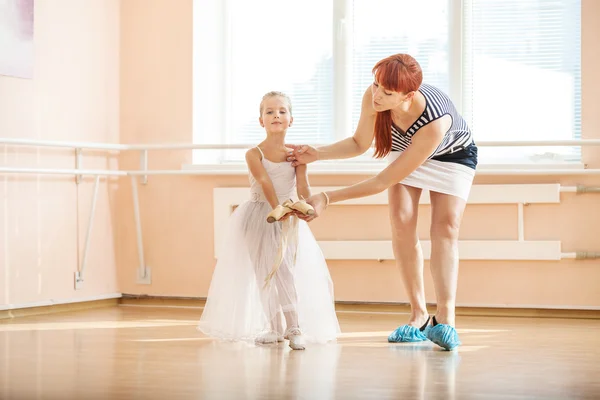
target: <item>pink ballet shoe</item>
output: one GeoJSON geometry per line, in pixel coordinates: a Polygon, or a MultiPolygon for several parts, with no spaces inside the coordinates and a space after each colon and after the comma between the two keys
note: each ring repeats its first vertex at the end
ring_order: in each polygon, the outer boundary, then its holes
{"type": "Polygon", "coordinates": [[[267,217],[267,223],[273,223],[279,220],[289,213],[295,211],[299,212],[305,215],[313,215],[315,212],[313,207],[304,200],[300,200],[296,202],[294,202],[290,199],[279,205],[270,212],[267,217]]]}
{"type": "Polygon", "coordinates": [[[267,222],[269,223],[273,223],[280,220],[282,218],[286,215],[291,212],[293,212],[293,210],[288,207],[284,205],[279,205],[271,211],[268,215],[267,218],[267,222]]]}
{"type": "Polygon", "coordinates": [[[284,203],[287,207],[299,212],[305,215],[313,215],[315,212],[313,207],[304,200],[300,200],[292,204],[288,204],[284,203]]]}

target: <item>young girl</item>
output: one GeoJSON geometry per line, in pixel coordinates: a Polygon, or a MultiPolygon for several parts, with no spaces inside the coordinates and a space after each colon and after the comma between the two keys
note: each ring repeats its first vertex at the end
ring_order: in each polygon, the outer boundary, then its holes
{"type": "Polygon", "coordinates": [[[301,199],[311,196],[305,165],[294,168],[286,159],[288,150],[284,145],[287,130],[293,123],[291,100],[282,92],[268,92],[260,103],[260,124],[266,129],[267,138],[245,154],[250,173],[250,199],[237,207],[231,216],[227,233],[223,239],[204,310],[197,328],[207,335],[229,340],[252,340],[259,344],[277,343],[288,339],[291,349],[304,349],[306,341],[323,342],[335,339],[340,330],[334,307],[333,286],[324,257],[306,222],[291,214],[273,223],[266,222],[273,210],[286,204],[294,197],[301,199]]]}

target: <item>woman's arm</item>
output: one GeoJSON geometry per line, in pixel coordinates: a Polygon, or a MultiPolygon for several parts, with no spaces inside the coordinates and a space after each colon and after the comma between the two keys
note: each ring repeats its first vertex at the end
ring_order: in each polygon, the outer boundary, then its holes
{"type": "Polygon", "coordinates": [[[307,167],[305,164],[303,164],[296,167],[296,176],[297,194],[299,199],[307,199],[311,196],[310,185],[308,180],[307,167]]]}
{"type": "MultiPolygon", "coordinates": [[[[333,203],[351,199],[365,197],[379,193],[387,189],[405,178],[427,160],[441,142],[446,131],[449,125],[449,119],[443,117],[422,128],[412,139],[411,145],[392,163],[376,176],[354,185],[342,189],[326,192],[325,195],[315,195],[306,201],[313,206],[316,212],[313,218],[317,216],[326,208],[327,203],[333,203]]],[[[312,218],[306,218],[306,220],[311,220],[312,218]]]]}
{"type": "Polygon", "coordinates": [[[369,86],[363,96],[360,118],[355,132],[353,136],[329,145],[323,146],[316,148],[306,145],[285,145],[294,149],[293,153],[289,154],[288,161],[292,161],[293,166],[305,164],[319,160],[327,160],[351,158],[362,154],[370,148],[374,137],[374,131],[376,112],[373,108],[372,103],[372,95],[371,86],[369,86]]]}
{"type": "Polygon", "coordinates": [[[257,149],[253,148],[246,152],[246,161],[250,172],[256,180],[261,185],[266,198],[272,208],[276,208],[279,203],[274,187],[271,180],[262,164],[260,152],[257,149]]]}

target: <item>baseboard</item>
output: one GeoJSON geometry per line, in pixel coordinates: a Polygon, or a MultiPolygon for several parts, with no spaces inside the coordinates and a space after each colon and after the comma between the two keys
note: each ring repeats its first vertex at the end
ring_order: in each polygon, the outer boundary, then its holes
{"type": "MultiPolygon", "coordinates": [[[[520,317],[555,318],[576,319],[600,319],[600,309],[596,308],[561,307],[543,306],[494,306],[460,305],[456,307],[456,315],[462,316],[520,317]]],[[[207,298],[199,297],[183,297],[139,295],[123,294],[120,300],[119,305],[158,307],[186,307],[203,308],[207,298]]],[[[386,313],[410,313],[410,305],[406,303],[349,302],[339,300],[336,304],[336,311],[343,312],[386,313]]],[[[427,308],[432,315],[435,311],[435,304],[428,304],[427,308]]]]}
{"type": "MultiPolygon", "coordinates": [[[[174,307],[187,308],[203,308],[207,298],[199,297],[157,296],[147,295],[119,294],[115,293],[86,298],[54,300],[16,305],[6,305],[0,306],[0,320],[13,318],[75,311],[114,306],[174,307]]],[[[600,319],[600,309],[596,308],[523,306],[496,306],[458,305],[456,311],[457,316],[523,317],[581,319],[600,319]]],[[[410,313],[410,306],[405,303],[386,303],[337,301],[336,306],[336,311],[343,313],[410,313]]],[[[427,304],[430,313],[435,313],[435,304],[427,304]]]]}
{"type": "Polygon", "coordinates": [[[128,294],[123,294],[119,300],[119,305],[130,305],[151,306],[162,307],[160,306],[179,307],[195,307],[200,308],[204,307],[207,298],[197,297],[188,297],[166,296],[136,295],[128,294]]]}
{"type": "Polygon", "coordinates": [[[108,294],[81,298],[50,300],[36,302],[17,304],[0,305],[0,320],[21,317],[41,315],[63,312],[68,312],[119,305],[120,293],[112,293],[108,294]]]}
{"type": "MultiPolygon", "coordinates": [[[[461,305],[456,307],[456,316],[477,316],[500,317],[552,318],[571,319],[600,319],[600,309],[570,308],[537,307],[505,306],[471,306],[461,305]]],[[[336,302],[336,309],[338,312],[393,313],[410,313],[410,305],[406,303],[377,303],[355,302],[336,302]]],[[[430,314],[434,314],[436,308],[435,304],[427,304],[427,308],[430,314]]]]}

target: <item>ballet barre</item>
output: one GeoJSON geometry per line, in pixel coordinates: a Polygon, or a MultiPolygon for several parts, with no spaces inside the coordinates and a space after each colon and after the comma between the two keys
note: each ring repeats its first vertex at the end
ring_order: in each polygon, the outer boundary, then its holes
{"type": "MultiPolygon", "coordinates": [[[[58,175],[74,176],[78,185],[86,175],[95,178],[93,193],[82,259],[75,275],[75,288],[80,289],[83,285],[100,179],[105,178],[129,176],[131,180],[136,230],[136,242],[138,255],[137,284],[151,284],[151,271],[145,262],[139,205],[138,182],[146,184],[148,175],[169,175],[176,176],[235,174],[248,173],[246,168],[220,172],[189,169],[169,170],[148,170],[148,151],[157,151],[236,149],[246,149],[256,146],[249,144],[192,144],[186,143],[164,144],[124,144],[4,138],[0,138],[0,144],[6,146],[21,146],[71,149],[75,151],[75,169],[0,167],[0,175],[15,174],[58,175]],[[134,170],[84,169],[83,164],[83,150],[114,152],[137,151],[140,155],[140,169],[134,170]]],[[[511,259],[557,260],[567,258],[583,259],[600,257],[600,252],[561,253],[560,242],[554,241],[533,242],[524,240],[523,206],[537,202],[555,202],[561,192],[598,193],[600,188],[568,187],[557,185],[474,185],[471,198],[478,199],[479,186],[485,186],[486,193],[494,193],[506,200],[515,194],[514,190],[507,191],[507,187],[521,186],[515,190],[526,194],[532,198],[513,198],[512,202],[518,204],[518,241],[472,241],[459,243],[462,259],[507,259],[505,254],[512,254],[511,259]],[[534,192],[525,190],[524,186],[530,187],[534,192]],[[540,201],[533,200],[540,195],[540,201]]],[[[321,241],[321,246],[328,259],[393,259],[390,241],[355,241],[333,242],[321,241]]],[[[478,168],[476,175],[514,176],[518,175],[535,176],[600,175],[600,169],[548,168],[536,169],[478,168]]],[[[247,195],[247,188],[215,188],[215,247],[220,234],[219,228],[235,203],[242,200],[242,193],[235,190],[243,190],[244,200],[247,195]]],[[[527,146],[600,146],[600,139],[583,139],[577,140],[513,141],[477,141],[479,147],[527,146]]],[[[332,174],[348,174],[357,175],[377,173],[380,167],[367,169],[361,168],[323,171],[332,174]]],[[[356,200],[367,202],[361,204],[387,204],[387,196],[384,203],[382,195],[375,195],[375,201],[372,197],[356,200]]],[[[424,255],[428,256],[430,250],[428,242],[423,242],[424,255]]],[[[314,191],[335,189],[331,188],[313,188],[314,191]]],[[[339,204],[357,204],[355,200],[339,204]]],[[[425,192],[422,201],[429,201],[425,192]]]]}

